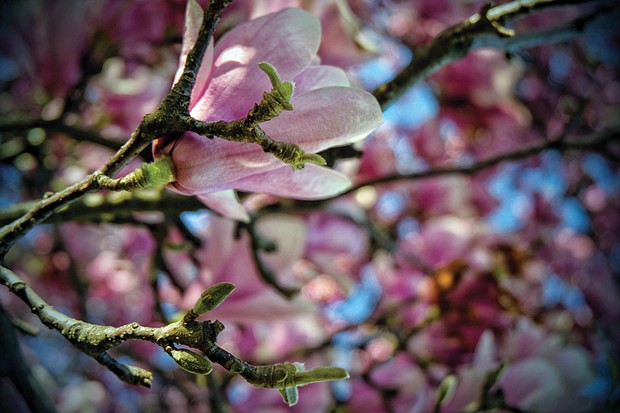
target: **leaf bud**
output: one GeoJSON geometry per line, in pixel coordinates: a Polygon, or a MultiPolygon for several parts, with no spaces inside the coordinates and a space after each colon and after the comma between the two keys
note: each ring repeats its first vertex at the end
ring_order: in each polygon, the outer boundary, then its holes
{"type": "Polygon", "coordinates": [[[296,405],[298,401],[298,391],[297,387],[288,387],[290,388],[280,389],[280,394],[281,394],[284,401],[290,407],[296,405]]]}
{"type": "Polygon", "coordinates": [[[455,393],[458,382],[458,378],[452,374],[447,376],[441,381],[436,390],[435,394],[436,400],[438,405],[442,406],[449,402],[453,397],[455,393]]]}
{"type": "Polygon", "coordinates": [[[175,181],[176,178],[175,173],[175,168],[171,158],[167,156],[163,156],[150,163],[143,163],[139,168],[143,181],[141,186],[146,188],[158,185],[163,185],[175,181]]]}
{"type": "Polygon", "coordinates": [[[349,375],[347,371],[341,368],[335,367],[320,367],[308,371],[304,370],[296,370],[298,371],[295,375],[295,382],[298,386],[319,382],[341,380],[349,378],[349,375]]]}
{"type": "Polygon", "coordinates": [[[172,349],[169,353],[170,355],[181,368],[191,373],[203,375],[209,374],[212,370],[212,364],[206,357],[187,349],[181,348],[183,349],[172,349]]]}
{"type": "Polygon", "coordinates": [[[232,292],[236,288],[232,283],[222,282],[215,285],[204,291],[193,307],[193,312],[198,315],[205,314],[205,313],[214,309],[222,303],[232,292]]]}

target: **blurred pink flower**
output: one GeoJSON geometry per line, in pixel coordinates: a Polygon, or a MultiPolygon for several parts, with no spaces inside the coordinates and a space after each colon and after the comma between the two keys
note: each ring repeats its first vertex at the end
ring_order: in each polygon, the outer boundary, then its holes
{"type": "Polygon", "coordinates": [[[151,258],[155,245],[154,241],[147,230],[135,228],[104,225],[97,227],[68,223],[61,226],[61,234],[67,249],[78,271],[78,275],[88,280],[89,291],[87,306],[91,317],[113,325],[120,325],[131,322],[147,324],[153,321],[153,312],[154,298],[150,283],[151,258]]]}
{"type": "Polygon", "coordinates": [[[382,413],[386,412],[385,405],[380,393],[372,386],[372,384],[362,379],[352,378],[350,381],[350,394],[356,397],[350,397],[347,403],[348,411],[357,412],[366,411],[364,412],[382,413]]]}
{"type": "MultiPolygon", "coordinates": [[[[480,107],[488,107],[511,102],[516,105],[514,97],[514,86],[522,71],[515,65],[511,65],[501,53],[487,49],[474,52],[464,58],[445,67],[432,76],[433,81],[437,83],[440,92],[449,103],[452,99],[457,100],[462,99],[480,107]]],[[[525,109],[517,106],[512,110],[525,109]]]]}
{"type": "Polygon", "coordinates": [[[288,8],[301,8],[311,13],[320,19],[322,27],[322,37],[321,44],[318,54],[322,63],[346,68],[362,63],[376,54],[375,45],[361,32],[361,25],[346,1],[336,0],[309,1],[303,0],[236,0],[225,10],[222,22],[222,26],[234,25],[240,22],[253,19],[288,8]]]}
{"type": "Polygon", "coordinates": [[[100,74],[94,78],[89,87],[89,96],[93,101],[93,105],[86,110],[85,119],[90,123],[95,123],[105,125],[101,133],[111,137],[128,136],[140,123],[145,113],[153,112],[169,90],[169,76],[174,72],[176,63],[169,59],[160,61],[157,68],[152,68],[147,65],[138,66],[128,65],[126,61],[120,58],[109,58],[105,63],[100,74]]]}
{"type": "Polygon", "coordinates": [[[18,85],[13,85],[14,96],[21,98],[30,96],[40,87],[51,97],[62,97],[79,81],[81,74],[81,58],[87,47],[96,26],[94,22],[100,8],[98,2],[84,2],[77,0],[60,0],[55,2],[37,1],[3,3],[3,15],[0,21],[0,54],[9,57],[0,79],[0,83],[11,79],[5,79],[12,71],[18,85]]]}
{"type": "Polygon", "coordinates": [[[364,27],[349,8],[346,1],[340,1],[337,0],[329,2],[316,2],[322,5],[319,12],[323,28],[323,40],[319,51],[319,55],[324,63],[346,68],[360,64],[377,54],[378,45],[360,29],[364,27]]]}
{"type": "MultiPolygon", "coordinates": [[[[256,66],[263,61],[271,63],[278,71],[283,80],[293,80],[297,86],[292,100],[293,110],[260,125],[270,137],[278,141],[296,143],[309,153],[319,152],[330,147],[354,143],[364,138],[382,122],[381,111],[375,99],[367,92],[352,87],[343,71],[334,67],[318,65],[316,55],[320,41],[320,23],[315,17],[299,9],[286,9],[239,25],[223,36],[214,48],[210,47],[202,64],[192,96],[190,111],[192,116],[203,121],[232,120],[245,117],[252,105],[260,101],[263,92],[271,89],[269,78],[256,66]]],[[[170,155],[176,168],[176,180],[170,188],[184,194],[197,196],[209,207],[229,217],[247,220],[247,213],[236,200],[233,190],[268,193],[279,196],[301,199],[317,199],[336,195],[352,185],[346,176],[331,169],[309,164],[303,170],[295,171],[256,145],[207,139],[192,133],[186,133],[172,142],[158,141],[154,148],[155,156],[170,155]]],[[[188,4],[186,28],[180,66],[182,67],[202,20],[202,11],[193,1],[188,4]]]]}
{"type": "Polygon", "coordinates": [[[390,137],[394,130],[388,125],[384,126],[370,138],[364,142],[363,152],[360,159],[356,177],[358,182],[369,182],[378,177],[388,175],[396,172],[397,163],[392,141],[390,137]]]}
{"type": "MultiPolygon", "coordinates": [[[[297,348],[317,346],[326,339],[326,333],[317,306],[302,292],[289,300],[261,278],[252,255],[249,236],[245,233],[235,239],[235,225],[233,221],[213,216],[209,224],[209,235],[197,257],[200,267],[198,276],[186,288],[182,297],[173,299],[182,310],[191,308],[204,290],[218,282],[231,282],[237,287],[224,302],[205,316],[211,319],[219,319],[228,326],[219,337],[220,343],[230,351],[243,358],[263,362],[280,361],[297,348]]],[[[259,252],[264,263],[275,275],[279,284],[286,287],[299,287],[293,268],[294,263],[302,257],[306,240],[305,224],[300,218],[277,214],[263,217],[255,223],[259,235],[277,245],[274,252],[259,252]]],[[[169,264],[175,273],[178,265],[185,269],[185,261],[175,261],[169,264]]]]}
{"type": "MultiPolygon", "coordinates": [[[[372,382],[377,383],[383,388],[396,390],[394,399],[392,401],[393,410],[388,410],[400,413],[429,413],[433,411],[434,401],[434,396],[432,388],[428,382],[428,378],[423,369],[418,365],[407,355],[402,353],[379,365],[371,371],[372,382]]],[[[357,395],[354,395],[350,403],[356,405],[355,400],[357,395]]],[[[366,411],[358,404],[360,408],[355,411],[366,411]]]]}
{"type": "Polygon", "coordinates": [[[496,352],[497,352],[493,333],[488,330],[481,335],[476,348],[472,363],[464,365],[459,368],[457,376],[456,387],[453,395],[446,400],[441,409],[442,412],[449,412],[466,411],[468,406],[479,401],[486,376],[498,365],[496,352]]]}
{"type": "Polygon", "coordinates": [[[361,266],[367,258],[367,254],[369,246],[368,234],[362,227],[351,220],[334,214],[322,213],[316,213],[309,216],[307,224],[308,230],[306,245],[306,257],[319,267],[321,271],[331,274],[357,274],[361,266]]]}
{"type": "MultiPolygon", "coordinates": [[[[206,247],[198,258],[200,262],[200,275],[186,290],[180,306],[187,308],[191,308],[202,292],[215,283],[227,281],[234,284],[236,288],[224,303],[209,313],[209,317],[216,318],[226,321],[249,322],[282,320],[314,313],[316,307],[301,295],[289,300],[261,279],[251,255],[250,239],[245,233],[238,239],[234,238],[234,222],[214,217],[210,225],[214,242],[205,242],[206,247]]],[[[292,265],[303,253],[305,238],[305,226],[301,220],[283,215],[271,215],[256,222],[257,231],[266,239],[275,242],[277,250],[270,253],[260,253],[264,262],[278,276],[278,282],[287,287],[298,286],[293,277],[292,265]]]]}
{"type": "Polygon", "coordinates": [[[432,267],[437,268],[448,265],[459,259],[469,256],[476,238],[485,233],[486,229],[481,223],[451,215],[443,215],[429,219],[424,223],[419,232],[410,232],[403,240],[400,247],[404,250],[413,252],[416,256],[423,257],[425,262],[432,267]]]}
{"type": "Polygon", "coordinates": [[[497,386],[502,389],[506,403],[511,406],[527,411],[558,413],[570,411],[575,413],[584,412],[590,412],[595,410],[595,400],[586,396],[581,390],[595,379],[595,375],[591,358],[583,348],[575,346],[564,346],[560,344],[558,339],[552,344],[547,342],[535,356],[516,361],[505,368],[498,379],[497,386]]]}
{"type": "MultiPolygon", "coordinates": [[[[163,41],[170,22],[182,21],[183,11],[183,2],[176,0],[157,0],[128,2],[121,0],[107,0],[99,19],[101,29],[111,40],[119,42],[119,46],[127,49],[134,48],[134,54],[136,48],[143,44],[155,44],[163,41]]],[[[125,52],[132,53],[129,49],[125,52]]]]}

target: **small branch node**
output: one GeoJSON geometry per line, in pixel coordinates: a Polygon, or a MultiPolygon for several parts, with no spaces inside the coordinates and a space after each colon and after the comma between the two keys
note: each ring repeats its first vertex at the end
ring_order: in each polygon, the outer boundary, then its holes
{"type": "Polygon", "coordinates": [[[124,382],[135,385],[140,385],[146,387],[151,387],[153,379],[152,373],[139,367],[122,364],[115,359],[111,357],[108,353],[104,351],[95,356],[95,359],[101,364],[106,367],[124,382]]]}

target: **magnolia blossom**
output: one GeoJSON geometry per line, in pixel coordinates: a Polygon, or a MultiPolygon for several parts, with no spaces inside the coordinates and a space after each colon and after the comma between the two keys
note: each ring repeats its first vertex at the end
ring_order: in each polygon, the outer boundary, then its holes
{"type": "MultiPolygon", "coordinates": [[[[191,116],[204,121],[229,121],[245,117],[254,104],[261,101],[263,92],[271,89],[269,79],[258,67],[259,62],[268,62],[276,68],[283,80],[293,80],[296,86],[291,102],[294,109],[260,125],[270,138],[278,141],[298,144],[308,153],[315,153],[331,147],[351,144],[362,139],[382,123],[381,111],[375,99],[368,92],[353,88],[342,70],[334,67],[319,65],[316,54],[320,44],[321,27],[318,19],[300,9],[286,9],[239,25],[223,36],[215,47],[209,47],[197,77],[189,108],[191,116]]],[[[268,193],[279,196],[301,199],[320,199],[338,194],[350,186],[350,180],[344,175],[331,169],[310,164],[298,172],[255,145],[226,141],[218,139],[212,140],[187,132],[173,142],[157,141],[154,150],[156,157],[170,155],[175,166],[176,180],[170,188],[184,194],[197,195],[209,207],[229,217],[242,220],[247,218],[246,212],[237,201],[233,190],[268,193]]],[[[177,78],[198,32],[203,14],[196,2],[189,1],[181,62],[177,78]]]]}
{"type": "Polygon", "coordinates": [[[80,78],[80,60],[87,47],[95,27],[95,18],[101,12],[98,2],[85,2],[70,0],[61,0],[53,2],[36,1],[3,3],[0,19],[0,55],[4,61],[0,81],[3,91],[5,87],[13,87],[13,95],[18,101],[33,93],[38,86],[50,97],[63,97],[80,78]],[[17,84],[11,85],[11,80],[17,84]]]}
{"type": "Polygon", "coordinates": [[[148,231],[136,228],[102,225],[98,227],[67,223],[60,228],[60,233],[77,271],[80,276],[88,280],[89,294],[87,305],[91,316],[112,324],[119,325],[134,321],[144,324],[151,322],[153,318],[152,311],[154,299],[149,277],[151,266],[150,258],[156,245],[148,231]],[[113,306],[104,305],[111,302],[118,304],[113,306]]]}
{"type": "Polygon", "coordinates": [[[338,0],[309,1],[305,0],[236,0],[224,10],[221,26],[235,25],[243,21],[254,19],[287,8],[301,8],[311,13],[320,19],[322,27],[322,41],[318,54],[324,63],[344,68],[348,68],[362,63],[378,53],[377,46],[373,40],[364,33],[367,28],[363,31],[360,23],[356,15],[350,8],[349,2],[338,0]]]}
{"type": "Polygon", "coordinates": [[[306,258],[316,265],[323,272],[334,274],[359,274],[360,268],[367,258],[369,243],[367,232],[352,221],[334,214],[322,213],[316,213],[308,216],[307,220],[308,232],[306,244],[306,258]]]}
{"type": "Polygon", "coordinates": [[[480,337],[474,353],[472,363],[464,365],[459,369],[452,395],[449,391],[442,407],[442,412],[446,412],[467,411],[468,407],[473,408],[478,404],[482,389],[489,374],[498,367],[497,354],[497,349],[494,336],[490,330],[486,330],[480,337]]]}
{"type": "MultiPolygon", "coordinates": [[[[231,282],[237,287],[222,305],[209,312],[209,316],[223,321],[250,322],[283,320],[315,313],[316,309],[312,302],[301,296],[288,300],[261,279],[252,257],[249,237],[245,234],[235,240],[235,224],[229,220],[214,217],[209,226],[211,234],[198,258],[200,265],[200,274],[186,289],[180,304],[185,308],[191,308],[204,290],[218,282],[231,282]]],[[[287,288],[298,288],[291,266],[304,254],[305,228],[301,220],[285,215],[278,214],[262,218],[256,222],[256,228],[259,234],[277,246],[276,251],[261,254],[261,260],[277,275],[279,283],[287,288]]]]}
{"type": "Polygon", "coordinates": [[[515,330],[511,333],[505,346],[508,351],[507,357],[513,359],[502,371],[495,387],[502,390],[507,404],[526,411],[545,412],[587,412],[596,411],[596,401],[586,393],[587,386],[593,384],[596,377],[592,357],[583,347],[573,344],[565,344],[563,338],[543,330],[528,319],[520,319],[515,330]]]}

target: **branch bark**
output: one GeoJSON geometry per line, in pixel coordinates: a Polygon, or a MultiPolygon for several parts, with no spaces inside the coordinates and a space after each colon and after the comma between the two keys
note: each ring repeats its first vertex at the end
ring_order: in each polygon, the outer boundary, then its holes
{"type": "Polygon", "coordinates": [[[6,376],[12,381],[26,403],[33,413],[55,413],[56,411],[53,402],[40,383],[35,377],[23,358],[23,357],[13,326],[5,310],[0,305],[0,350],[3,356],[0,360],[0,375],[6,376]]]}
{"type": "Polygon", "coordinates": [[[51,120],[40,119],[0,121],[0,132],[12,132],[29,130],[35,128],[40,128],[50,132],[56,132],[65,134],[72,137],[77,140],[91,142],[116,151],[122,146],[118,142],[108,139],[102,136],[96,131],[66,124],[62,118],[51,120]]]}
{"type": "Polygon", "coordinates": [[[140,152],[155,139],[164,136],[171,136],[182,133],[185,129],[184,123],[179,120],[179,112],[188,114],[189,99],[196,78],[196,74],[219,19],[224,8],[229,4],[230,0],[211,1],[205,10],[205,17],[197,41],[188,56],[184,70],[179,80],[162,102],[155,112],[146,115],[141,123],[128,140],[109,161],[94,173],[75,184],[41,200],[29,211],[20,218],[0,229],[0,259],[4,257],[15,241],[33,227],[45,220],[59,209],[75,201],[87,193],[102,189],[99,183],[98,176],[102,175],[112,177],[131,160],[138,156],[140,152]]]}
{"type": "Polygon", "coordinates": [[[546,43],[568,40],[582,33],[590,25],[596,23],[596,17],[603,13],[603,9],[564,25],[543,30],[518,33],[505,28],[504,24],[511,22],[535,12],[552,8],[576,5],[613,3],[609,1],[593,0],[550,0],[528,1],[519,0],[495,7],[486,6],[481,11],[462,22],[445,29],[431,43],[414,48],[412,61],[391,80],[377,88],[372,92],[384,110],[400,97],[409,87],[430,75],[444,66],[463,57],[472,50],[489,47],[510,51],[514,51],[546,43]]]}
{"type": "Polygon", "coordinates": [[[217,307],[230,293],[235,286],[228,283],[217,284],[203,293],[193,309],[189,310],[180,320],[161,327],[146,327],[134,322],[118,327],[93,324],[72,318],[56,310],[46,302],[21,278],[9,269],[0,266],[0,281],[32,309],[44,325],[59,332],[79,350],[92,357],[127,383],[151,387],[153,378],[150,372],[139,367],[126,365],[111,357],[107,351],[129,340],[138,340],[151,342],[163,348],[184,369],[197,374],[209,374],[211,370],[210,360],[219,364],[229,371],[240,375],[251,384],[264,388],[285,389],[316,382],[345,379],[349,374],[341,368],[323,367],[308,371],[296,367],[295,363],[273,364],[261,366],[255,366],[240,359],[216,345],[217,337],[225,326],[218,321],[196,321],[197,317],[217,307]],[[198,354],[184,348],[176,349],[177,344],[201,350],[209,360],[198,354]]]}
{"type": "Polygon", "coordinates": [[[345,193],[350,193],[370,184],[380,184],[393,182],[403,180],[415,180],[439,176],[457,174],[472,175],[505,162],[522,160],[539,154],[546,150],[557,150],[561,152],[576,151],[604,151],[609,144],[620,141],[620,129],[615,128],[599,132],[586,139],[577,141],[573,140],[561,139],[554,141],[548,141],[523,149],[501,154],[493,157],[477,161],[469,165],[454,167],[434,167],[423,171],[406,174],[394,174],[374,179],[370,182],[365,182],[357,184],[345,193]]]}

